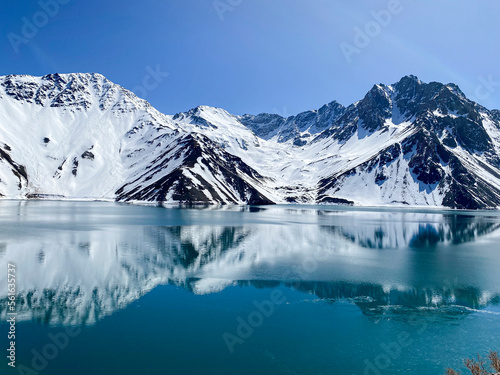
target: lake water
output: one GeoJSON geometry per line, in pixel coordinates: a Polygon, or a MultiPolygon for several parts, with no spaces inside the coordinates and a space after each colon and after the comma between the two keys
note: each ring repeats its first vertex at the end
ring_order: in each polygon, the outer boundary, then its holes
{"type": "Polygon", "coordinates": [[[443,374],[446,367],[461,368],[462,359],[500,349],[500,214],[496,212],[462,212],[427,210],[367,210],[326,206],[214,207],[183,208],[151,207],[98,202],[0,201],[0,312],[1,374],[245,374],[443,374]],[[7,367],[7,268],[9,263],[16,264],[16,370],[7,367]]]}

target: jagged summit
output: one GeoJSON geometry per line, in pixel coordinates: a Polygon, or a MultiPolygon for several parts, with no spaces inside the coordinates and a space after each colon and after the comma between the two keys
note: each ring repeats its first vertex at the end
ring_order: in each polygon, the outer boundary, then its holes
{"type": "Polygon", "coordinates": [[[10,198],[52,197],[78,199],[115,199],[129,201],[143,201],[265,204],[286,202],[379,205],[441,206],[459,208],[498,208],[500,204],[500,115],[498,110],[489,110],[468,99],[457,85],[434,82],[426,83],[411,75],[403,77],[396,84],[375,84],[362,99],[346,107],[335,101],[316,109],[285,117],[266,113],[236,116],[220,108],[201,106],[171,116],[158,112],[149,103],[97,73],[55,74],[39,77],[12,75],[0,77],[0,196],[10,198]]]}
{"type": "Polygon", "coordinates": [[[112,103],[118,105],[114,108],[119,112],[124,107],[146,107],[150,104],[118,85],[113,83],[100,74],[94,73],[82,73],[60,74],[56,73],[38,77],[23,75],[11,75],[0,77],[0,84],[5,94],[21,102],[32,103],[45,107],[63,107],[78,111],[90,109],[91,106],[96,105],[102,110],[106,110],[112,103]]]}
{"type": "Polygon", "coordinates": [[[397,89],[401,89],[405,87],[414,87],[423,84],[423,83],[417,76],[413,75],[409,75],[403,76],[398,82],[390,86],[394,86],[399,88],[397,89]]]}

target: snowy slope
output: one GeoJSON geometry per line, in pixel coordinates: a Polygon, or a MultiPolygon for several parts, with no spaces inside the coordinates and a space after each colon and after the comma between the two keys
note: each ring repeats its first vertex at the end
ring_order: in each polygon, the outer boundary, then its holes
{"type": "MultiPolygon", "coordinates": [[[[197,166],[185,167],[183,156],[191,150],[180,150],[179,146],[190,133],[171,120],[171,116],[163,115],[135,95],[97,74],[71,74],[39,77],[21,76],[9,76],[1,78],[0,135],[2,150],[0,168],[0,195],[11,198],[36,197],[54,197],[100,199],[115,199],[119,190],[123,191],[125,186],[157,180],[179,170],[191,180],[196,179],[190,171],[197,166]],[[180,157],[166,160],[166,145],[171,145],[180,157]],[[28,176],[25,180],[18,166],[26,168],[28,176]],[[159,173],[144,174],[152,169],[159,173]]],[[[218,201],[208,194],[202,194],[201,201],[217,201],[223,203],[271,203],[252,186],[243,186],[239,188],[227,187],[224,179],[219,181],[211,175],[205,177],[210,186],[217,185],[216,190],[228,190],[218,201]]],[[[232,184],[245,185],[246,175],[240,176],[238,172],[247,168],[252,175],[259,175],[240,162],[237,173],[230,162],[232,184]]],[[[144,194],[144,200],[163,200],[174,192],[167,194],[144,194]]],[[[206,186],[202,186],[199,190],[208,191],[206,186]]],[[[189,196],[180,200],[190,200],[189,196]]]]}
{"type": "MultiPolygon", "coordinates": [[[[114,199],[116,190],[127,178],[121,155],[121,148],[134,141],[123,137],[127,132],[135,127],[140,128],[143,124],[166,131],[172,131],[162,115],[145,102],[99,75],[71,74],[73,75],[52,75],[39,78],[27,76],[6,76],[1,81],[2,88],[0,112],[1,142],[10,148],[9,156],[18,163],[26,167],[28,175],[28,183],[14,195],[7,196],[20,197],[46,195],[62,196],[70,198],[107,198],[114,199]]],[[[3,182],[8,174],[0,175],[3,182]]],[[[4,192],[3,183],[0,187],[0,192],[4,192]]]]}
{"type": "Polygon", "coordinates": [[[468,100],[456,85],[433,82],[427,84],[410,75],[391,85],[376,84],[363,99],[345,108],[337,102],[287,118],[270,114],[235,116],[222,109],[202,106],[172,116],[159,113],[150,104],[98,74],[54,74],[40,77],[10,75],[0,78],[0,197],[10,198],[113,199],[128,201],[143,201],[260,204],[293,202],[304,203],[335,203],[376,206],[380,205],[443,206],[457,208],[498,208],[500,204],[500,115],[468,100]]]}

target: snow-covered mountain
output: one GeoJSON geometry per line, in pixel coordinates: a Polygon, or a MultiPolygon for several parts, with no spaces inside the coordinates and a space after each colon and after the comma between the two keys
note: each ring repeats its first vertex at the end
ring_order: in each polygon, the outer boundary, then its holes
{"type": "Polygon", "coordinates": [[[474,209],[500,207],[500,111],[487,109],[469,100],[455,84],[424,83],[413,76],[406,76],[394,85],[375,85],[363,99],[347,107],[333,101],[319,109],[284,118],[274,114],[235,116],[222,109],[202,106],[172,116],[160,113],[147,102],[98,74],[53,74],[41,77],[13,75],[0,77],[0,197],[15,198],[115,199],[122,201],[141,201],[263,204],[293,202],[300,203],[334,203],[377,206],[384,205],[439,206],[474,209]]]}

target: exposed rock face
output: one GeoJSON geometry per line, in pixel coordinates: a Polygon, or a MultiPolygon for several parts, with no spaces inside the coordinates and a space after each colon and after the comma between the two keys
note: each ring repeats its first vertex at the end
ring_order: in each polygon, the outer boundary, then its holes
{"type": "Polygon", "coordinates": [[[0,78],[0,196],[9,198],[50,197],[203,203],[267,204],[288,202],[369,205],[421,205],[471,209],[498,208],[500,204],[500,111],[487,109],[468,99],[455,84],[424,83],[413,76],[406,76],[394,85],[377,84],[359,101],[347,107],[334,101],[320,108],[285,118],[275,114],[234,116],[221,109],[203,106],[171,116],[158,112],[150,104],[98,74],[52,74],[42,77],[8,75],[0,78]]]}

